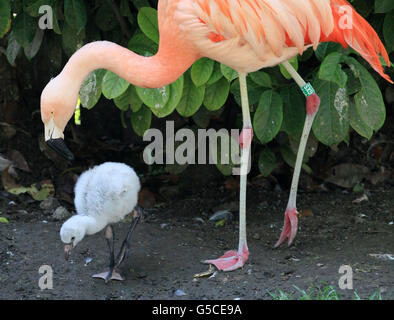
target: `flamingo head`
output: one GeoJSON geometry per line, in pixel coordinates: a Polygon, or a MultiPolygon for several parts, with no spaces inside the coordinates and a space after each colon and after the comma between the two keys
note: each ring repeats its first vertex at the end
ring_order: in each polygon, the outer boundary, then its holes
{"type": "Polygon", "coordinates": [[[84,238],[86,231],[84,224],[80,220],[80,216],[76,215],[67,220],[62,226],[60,232],[60,237],[63,243],[65,243],[64,251],[65,253],[65,259],[68,260],[72,249],[84,238]]]}
{"type": "Polygon", "coordinates": [[[72,94],[73,90],[70,90],[70,87],[64,79],[60,75],[50,81],[44,89],[41,96],[41,117],[45,127],[44,131],[46,143],[53,149],[63,157],[68,160],[74,160],[74,156],[67,146],[64,141],[64,129],[74,112],[77,101],[77,94],[72,94]]]}

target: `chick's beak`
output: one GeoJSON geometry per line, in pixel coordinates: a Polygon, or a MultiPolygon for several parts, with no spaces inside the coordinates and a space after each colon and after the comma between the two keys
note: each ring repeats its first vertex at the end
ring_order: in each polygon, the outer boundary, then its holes
{"type": "Polygon", "coordinates": [[[45,140],[48,146],[58,153],[61,156],[67,160],[72,161],[73,161],[75,157],[74,156],[67,146],[64,141],[64,135],[62,131],[55,125],[53,120],[52,118],[49,122],[45,123],[45,140]]]}
{"type": "Polygon", "coordinates": [[[69,257],[73,247],[73,245],[71,242],[70,244],[66,244],[64,248],[65,258],[66,261],[68,261],[69,257]]]}

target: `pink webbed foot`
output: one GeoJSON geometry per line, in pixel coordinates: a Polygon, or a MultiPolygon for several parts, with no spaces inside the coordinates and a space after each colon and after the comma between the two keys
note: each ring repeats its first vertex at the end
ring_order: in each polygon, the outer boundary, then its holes
{"type": "Polygon", "coordinates": [[[113,270],[112,274],[109,276],[110,271],[104,271],[104,272],[92,275],[93,278],[100,278],[104,280],[107,282],[110,280],[116,280],[121,281],[126,280],[115,270],[113,270]]]}
{"type": "Polygon", "coordinates": [[[203,261],[204,263],[211,264],[215,265],[219,270],[228,271],[232,271],[237,269],[243,267],[247,260],[249,255],[248,247],[244,244],[242,252],[231,250],[226,252],[224,255],[217,259],[211,260],[207,260],[203,261]]]}
{"type": "Polygon", "coordinates": [[[284,226],[281,235],[279,239],[275,245],[275,248],[282,244],[288,237],[288,243],[289,247],[292,243],[296,235],[297,231],[298,223],[297,212],[296,208],[292,209],[287,209],[285,213],[284,224],[284,226]]]}

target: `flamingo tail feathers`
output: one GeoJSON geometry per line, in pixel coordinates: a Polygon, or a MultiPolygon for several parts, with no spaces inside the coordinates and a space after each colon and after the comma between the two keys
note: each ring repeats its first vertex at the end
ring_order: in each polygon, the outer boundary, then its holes
{"type": "Polygon", "coordinates": [[[367,21],[360,15],[356,11],[346,0],[332,0],[331,4],[335,22],[335,26],[334,30],[327,39],[327,41],[334,41],[342,44],[345,48],[349,46],[359,53],[381,76],[389,82],[393,83],[389,76],[385,73],[380,58],[381,55],[390,67],[390,60],[384,45],[375,31],[367,21]]]}

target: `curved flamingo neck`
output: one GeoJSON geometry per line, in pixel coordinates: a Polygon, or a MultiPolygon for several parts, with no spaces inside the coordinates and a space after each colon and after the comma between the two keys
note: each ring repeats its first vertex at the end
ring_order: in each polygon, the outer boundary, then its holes
{"type": "Polygon", "coordinates": [[[156,55],[151,57],[147,57],[141,56],[123,47],[111,42],[105,41],[98,41],[87,44],[76,52],[70,59],[61,73],[61,77],[65,77],[77,87],[78,91],[83,81],[89,73],[97,69],[107,69],[111,71],[129,82],[137,86],[149,88],[158,88],[169,84],[175,81],[199,58],[197,54],[186,50],[176,52],[174,47],[166,45],[161,47],[156,55]]]}

